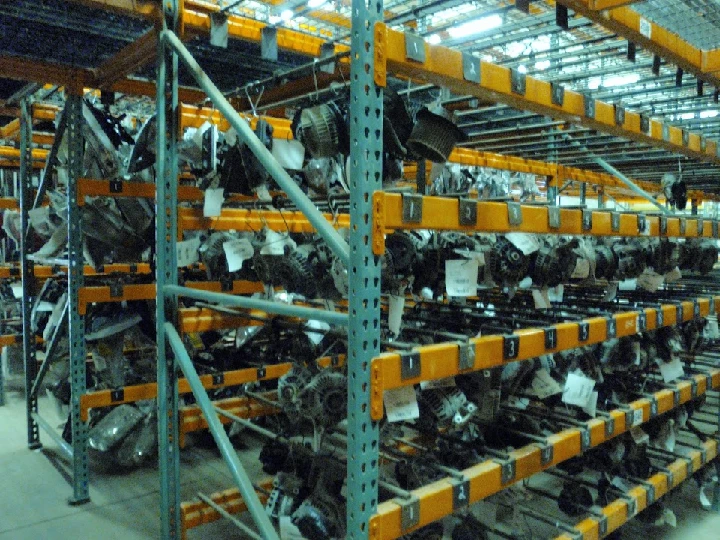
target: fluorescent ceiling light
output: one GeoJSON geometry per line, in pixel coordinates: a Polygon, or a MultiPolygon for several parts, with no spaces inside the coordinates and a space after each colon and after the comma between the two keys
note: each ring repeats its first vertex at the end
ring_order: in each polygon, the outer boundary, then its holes
{"type": "Polygon", "coordinates": [[[268,19],[268,21],[270,25],[274,25],[278,24],[282,20],[280,16],[272,15],[270,15],[268,19]]]}
{"type": "Polygon", "coordinates": [[[309,0],[307,4],[308,8],[316,8],[321,6],[326,3],[327,0],[309,0]]]}
{"type": "Polygon", "coordinates": [[[684,113],[680,114],[680,118],[683,120],[689,120],[695,118],[695,113],[689,112],[688,113],[684,113]]]}
{"type": "Polygon", "coordinates": [[[536,62],[534,66],[536,70],[545,70],[549,68],[551,64],[550,60],[543,60],[536,62]]]}
{"type": "Polygon", "coordinates": [[[287,21],[291,20],[294,16],[294,11],[290,9],[285,9],[287,10],[282,11],[280,15],[281,20],[286,21],[287,21]]]}
{"type": "Polygon", "coordinates": [[[706,110],[708,111],[704,111],[700,112],[700,118],[712,118],[718,116],[718,114],[720,114],[718,110],[706,110]]]}
{"type": "Polygon", "coordinates": [[[610,87],[621,86],[635,83],[639,81],[640,75],[636,73],[631,73],[633,74],[619,75],[608,77],[602,82],[602,87],[610,87]]]}
{"type": "Polygon", "coordinates": [[[427,37],[428,44],[429,43],[435,45],[439,44],[441,42],[441,38],[439,34],[433,34],[427,37]]]}
{"type": "Polygon", "coordinates": [[[502,18],[498,15],[492,15],[464,23],[458,26],[451,27],[447,30],[451,37],[456,38],[461,38],[481,33],[492,29],[502,25],[502,18]]]}
{"type": "Polygon", "coordinates": [[[520,65],[517,69],[517,71],[524,74],[527,73],[527,69],[525,65],[520,65]]]}

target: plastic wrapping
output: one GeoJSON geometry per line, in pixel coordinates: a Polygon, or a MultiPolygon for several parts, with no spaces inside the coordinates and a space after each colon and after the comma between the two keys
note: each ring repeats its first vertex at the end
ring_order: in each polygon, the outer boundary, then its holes
{"type": "Polygon", "coordinates": [[[90,430],[88,440],[89,447],[97,451],[106,452],[120,443],[146,416],[137,408],[130,405],[124,404],[115,408],[107,415],[103,418],[90,430]]]}

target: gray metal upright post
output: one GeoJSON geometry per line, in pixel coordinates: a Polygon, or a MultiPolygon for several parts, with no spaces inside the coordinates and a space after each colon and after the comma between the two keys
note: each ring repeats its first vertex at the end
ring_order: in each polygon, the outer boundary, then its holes
{"type": "Polygon", "coordinates": [[[383,123],[383,108],[382,89],[376,86],[374,80],[374,24],[383,20],[383,0],[352,0],[350,132],[350,232],[349,305],[348,392],[347,499],[347,539],[369,538],[369,519],[377,509],[379,433],[377,423],[372,421],[370,413],[370,367],[372,359],[379,354],[380,336],[380,266],[378,258],[372,253],[372,192],[382,189],[383,123]]]}
{"type": "MultiPolygon", "coordinates": [[[[158,40],[156,104],[156,262],[157,297],[156,301],[158,418],[158,429],[161,507],[161,538],[166,539],[179,539],[182,535],[180,517],[180,482],[178,432],[178,404],[177,371],[175,357],[168,349],[165,332],[165,323],[176,320],[177,302],[174,296],[165,294],[164,287],[178,283],[176,251],[177,209],[177,179],[178,175],[177,154],[178,119],[178,57],[162,40],[158,40]]],[[[164,2],[166,26],[175,32],[178,23],[177,0],[164,2]]]]}
{"type": "Polygon", "coordinates": [[[31,328],[31,313],[35,291],[33,264],[28,258],[30,246],[28,246],[28,228],[29,220],[28,213],[33,204],[32,193],[32,158],[31,151],[32,129],[31,107],[27,99],[22,99],[20,106],[21,110],[20,123],[20,171],[19,182],[21,223],[20,232],[21,239],[20,246],[20,255],[22,279],[23,361],[24,359],[28,439],[28,445],[30,449],[36,449],[41,446],[39,438],[39,428],[32,415],[38,411],[37,398],[30,393],[36,375],[37,365],[35,341],[31,328]]]}
{"type": "MultiPolygon", "coordinates": [[[[68,321],[71,397],[70,407],[73,456],[73,494],[69,501],[73,505],[83,504],[89,502],[89,469],[87,424],[82,421],[80,411],[80,398],[86,391],[86,364],[85,317],[79,313],[79,293],[84,281],[84,263],[81,210],[77,198],[77,182],[82,174],[83,154],[82,115],[83,99],[81,94],[69,93],[66,102],[67,134],[68,142],[68,183],[67,187],[68,205],[68,298],[69,305],[68,321]]],[[[83,91],[76,88],[77,93],[83,91]]]]}

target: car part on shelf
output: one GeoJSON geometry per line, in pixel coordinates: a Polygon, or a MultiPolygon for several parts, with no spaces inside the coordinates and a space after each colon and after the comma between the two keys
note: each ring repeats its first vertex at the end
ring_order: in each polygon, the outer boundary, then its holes
{"type": "Polygon", "coordinates": [[[415,155],[436,163],[442,163],[446,162],[456,144],[466,140],[466,135],[452,122],[450,114],[446,109],[439,106],[432,109],[424,107],[417,112],[415,124],[407,142],[408,149],[415,155]]]}

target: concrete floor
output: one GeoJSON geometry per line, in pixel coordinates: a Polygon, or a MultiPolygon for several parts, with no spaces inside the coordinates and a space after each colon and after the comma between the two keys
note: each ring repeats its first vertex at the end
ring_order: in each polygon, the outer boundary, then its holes
{"type": "MultiPolygon", "coordinates": [[[[38,452],[26,449],[24,399],[19,393],[9,392],[7,405],[0,408],[0,540],[75,539],[96,540],[141,540],[159,538],[159,500],[157,468],[152,466],[120,475],[91,473],[91,503],[73,508],[66,503],[71,488],[63,475],[67,475],[67,463],[47,436],[41,438],[46,447],[38,452]]],[[[716,540],[720,538],[720,515],[702,510],[698,502],[698,487],[687,481],[683,487],[664,499],[677,516],[677,527],[655,527],[632,522],[622,529],[622,537],[628,539],[647,537],[668,540],[716,540]]],[[[183,500],[191,499],[199,491],[207,493],[233,485],[224,463],[213,450],[190,447],[182,452],[181,478],[183,500]]],[[[235,527],[223,520],[188,531],[188,540],[244,538],[235,527]]],[[[48,419],[62,423],[45,401],[40,404],[42,414],[48,419]]],[[[260,474],[256,468],[250,475],[260,474]]]]}

